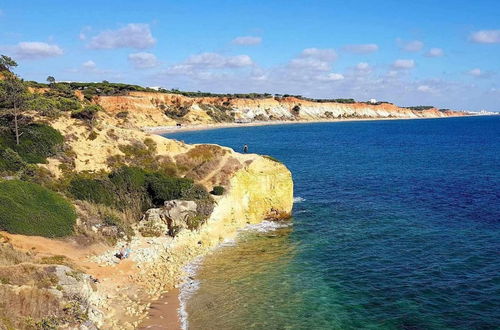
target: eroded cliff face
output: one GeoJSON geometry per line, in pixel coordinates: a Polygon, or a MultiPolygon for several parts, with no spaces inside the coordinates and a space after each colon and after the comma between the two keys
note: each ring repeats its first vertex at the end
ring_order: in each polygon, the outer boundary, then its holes
{"type": "MultiPolygon", "coordinates": [[[[19,316],[23,317],[23,323],[14,324],[19,328],[29,328],[29,314],[48,323],[54,318],[61,320],[67,316],[67,310],[71,307],[71,322],[83,324],[89,329],[135,329],[147,314],[151,301],[177,284],[183,276],[182,267],[196,257],[206,253],[223,241],[236,235],[239,229],[250,223],[257,223],[265,219],[285,219],[291,214],[293,199],[293,183],[291,173],[283,164],[255,154],[239,154],[228,148],[215,145],[188,145],[184,143],[145,133],[131,125],[115,122],[110,113],[106,111],[93,125],[71,118],[68,113],[50,121],[51,125],[62,133],[65,139],[64,152],[40,165],[49,171],[55,178],[63,178],[69,173],[89,172],[93,173],[108,172],[119,163],[140,167],[148,164],[153,160],[167,169],[171,167],[176,175],[190,178],[210,189],[219,184],[226,188],[223,196],[213,196],[215,202],[213,212],[207,221],[197,230],[183,230],[174,239],[165,232],[155,237],[143,237],[138,229],[130,244],[132,252],[129,259],[120,261],[114,256],[123,240],[114,246],[98,243],[88,246],[82,246],[73,238],[59,240],[2,233],[16,251],[33,255],[28,259],[0,269],[0,274],[6,274],[5,279],[20,269],[26,274],[25,267],[38,271],[23,282],[0,283],[0,296],[16,302],[9,311],[0,305],[0,318],[14,320],[19,316]],[[37,286],[36,279],[39,273],[51,280],[43,287],[37,286]],[[40,265],[42,258],[52,258],[54,265],[40,265]],[[57,265],[57,260],[62,257],[71,267],[57,265]]],[[[142,224],[138,218],[137,229],[142,224]]]]}
{"type": "Polygon", "coordinates": [[[175,94],[142,92],[131,92],[126,96],[98,96],[95,101],[105,109],[108,116],[107,120],[121,126],[147,127],[176,125],[176,123],[197,124],[210,124],[235,121],[301,121],[326,120],[352,118],[435,118],[454,116],[462,116],[467,113],[456,111],[442,111],[435,108],[419,111],[399,107],[390,103],[370,104],[359,102],[355,103],[317,102],[290,97],[278,98],[250,99],[222,97],[187,97],[175,94]]]}

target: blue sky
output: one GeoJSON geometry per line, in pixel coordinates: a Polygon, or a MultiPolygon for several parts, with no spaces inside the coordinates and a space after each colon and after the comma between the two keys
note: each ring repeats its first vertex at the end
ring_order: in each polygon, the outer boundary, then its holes
{"type": "Polygon", "coordinates": [[[373,0],[329,1],[113,1],[10,1],[0,0],[0,53],[13,57],[19,64],[16,73],[28,80],[44,81],[49,74],[61,81],[111,81],[163,87],[216,92],[263,92],[298,94],[311,97],[368,99],[373,98],[394,102],[401,105],[433,105],[444,108],[500,110],[500,1],[428,0],[411,1],[373,0]]]}

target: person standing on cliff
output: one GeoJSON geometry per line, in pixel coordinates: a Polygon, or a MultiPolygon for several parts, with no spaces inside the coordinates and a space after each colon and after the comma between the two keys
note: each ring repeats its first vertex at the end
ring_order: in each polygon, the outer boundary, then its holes
{"type": "Polygon", "coordinates": [[[243,148],[243,152],[246,153],[248,153],[248,146],[246,143],[243,148]]]}

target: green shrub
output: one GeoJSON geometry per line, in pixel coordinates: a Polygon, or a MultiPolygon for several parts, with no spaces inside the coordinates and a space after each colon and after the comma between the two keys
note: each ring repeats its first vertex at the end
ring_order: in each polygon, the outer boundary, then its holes
{"type": "Polygon", "coordinates": [[[211,194],[220,196],[224,194],[225,190],[225,188],[221,186],[214,186],[211,192],[211,194]]]}
{"type": "Polygon", "coordinates": [[[25,161],[20,157],[18,153],[9,148],[4,149],[0,149],[0,172],[6,171],[7,172],[16,172],[26,167],[27,165],[25,161]]]}
{"type": "Polygon", "coordinates": [[[95,104],[85,105],[82,109],[72,111],[71,117],[74,118],[84,120],[88,122],[92,122],[95,118],[98,112],[102,110],[102,106],[95,104]]]}
{"type": "Polygon", "coordinates": [[[29,109],[34,110],[40,113],[41,115],[49,117],[55,117],[59,114],[60,103],[55,99],[51,98],[38,94],[34,94],[28,102],[27,105],[29,109]]]}
{"type": "MultiPolygon", "coordinates": [[[[181,193],[181,197],[179,198],[186,200],[198,200],[209,199],[211,198],[205,187],[199,184],[193,184],[191,180],[189,180],[190,184],[182,187],[181,193]]],[[[189,179],[185,179],[183,180],[187,180],[189,179]]]]}
{"type": "Polygon", "coordinates": [[[37,235],[47,237],[60,237],[69,235],[73,232],[73,228],[76,218],[76,214],[72,205],[60,195],[41,186],[36,184],[17,180],[0,181],[0,229],[13,233],[27,235],[37,235]]]}
{"type": "Polygon", "coordinates": [[[68,190],[73,197],[80,200],[84,200],[92,202],[98,204],[102,204],[110,206],[114,205],[116,200],[116,196],[115,192],[114,187],[109,181],[101,179],[95,179],[89,178],[82,176],[78,176],[70,181],[68,190]]]}
{"type": "Polygon", "coordinates": [[[47,125],[38,123],[34,123],[23,127],[20,129],[23,134],[20,139],[20,144],[16,146],[15,136],[8,131],[0,131],[0,147],[9,148],[18,153],[21,158],[28,163],[45,163],[47,157],[53,156],[64,141],[63,136],[55,129],[47,125]]]}
{"type": "Polygon", "coordinates": [[[155,206],[159,206],[163,205],[165,201],[169,200],[180,199],[183,197],[183,193],[193,185],[193,181],[185,178],[181,178],[169,177],[160,173],[151,173],[147,175],[147,190],[151,198],[152,202],[155,206]]]}
{"type": "Polygon", "coordinates": [[[64,97],[60,97],[58,98],[59,104],[59,110],[64,111],[77,111],[81,109],[82,108],[81,103],[77,100],[70,98],[64,97]]]}
{"type": "Polygon", "coordinates": [[[114,184],[118,191],[125,193],[130,193],[140,191],[144,191],[146,186],[146,177],[147,173],[143,169],[136,167],[132,167],[124,166],[109,174],[110,181],[114,184]]]}

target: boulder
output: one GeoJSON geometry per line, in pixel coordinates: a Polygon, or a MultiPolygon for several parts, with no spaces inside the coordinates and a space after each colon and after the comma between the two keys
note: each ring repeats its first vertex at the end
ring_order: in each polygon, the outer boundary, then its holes
{"type": "Polygon", "coordinates": [[[175,236],[180,230],[187,228],[187,223],[189,219],[195,217],[197,214],[197,203],[193,201],[179,200],[173,200],[169,201],[165,201],[163,208],[154,208],[147,210],[141,222],[139,230],[143,235],[147,233],[145,236],[158,236],[156,235],[151,235],[151,233],[167,233],[171,236],[175,236]]]}

